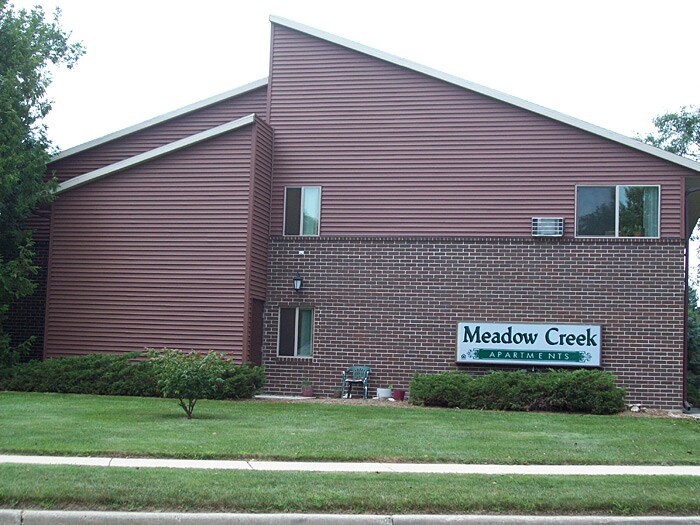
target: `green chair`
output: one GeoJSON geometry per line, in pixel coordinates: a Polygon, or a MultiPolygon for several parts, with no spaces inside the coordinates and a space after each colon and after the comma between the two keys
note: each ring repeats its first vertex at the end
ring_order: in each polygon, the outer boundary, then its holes
{"type": "Polygon", "coordinates": [[[341,397],[343,398],[351,396],[351,391],[353,384],[361,384],[363,387],[363,399],[368,399],[368,381],[371,368],[367,366],[351,366],[342,372],[342,376],[341,397]]]}

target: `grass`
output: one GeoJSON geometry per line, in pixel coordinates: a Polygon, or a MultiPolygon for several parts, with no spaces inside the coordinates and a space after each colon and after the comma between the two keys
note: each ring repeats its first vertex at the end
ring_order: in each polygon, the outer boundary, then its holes
{"type": "Polygon", "coordinates": [[[126,469],[90,467],[0,465],[0,508],[43,508],[62,509],[187,511],[365,513],[447,513],[604,514],[700,514],[700,477],[587,476],[474,476],[377,474],[298,473],[153,469],[126,469]]]}
{"type": "Polygon", "coordinates": [[[700,465],[700,422],[692,420],[613,416],[491,412],[438,409],[401,409],[388,407],[248,402],[200,401],[193,420],[186,420],[176,401],[166,399],[0,392],[2,424],[0,431],[0,452],[26,454],[135,456],[189,458],[241,458],[330,461],[393,461],[523,464],[619,464],[700,465]]]}

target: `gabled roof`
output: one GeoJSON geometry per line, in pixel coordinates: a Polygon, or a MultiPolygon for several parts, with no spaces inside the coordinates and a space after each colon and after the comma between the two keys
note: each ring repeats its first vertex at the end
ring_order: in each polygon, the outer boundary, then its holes
{"type": "Polygon", "coordinates": [[[255,113],[246,116],[176,141],[112,164],[70,179],[60,184],[55,192],[57,194],[76,188],[88,183],[166,155],[181,149],[253,123],[255,118],[255,113]]]}
{"type": "Polygon", "coordinates": [[[561,122],[599,136],[660,158],[700,173],[700,163],[671,153],[639,141],[564,114],[504,93],[410,61],[316,29],[287,19],[275,16],[270,16],[271,23],[280,25],[388,62],[481,94],[561,122]]]}
{"type": "Polygon", "coordinates": [[[53,156],[50,162],[56,161],[111,141],[186,114],[198,110],[225,100],[254,90],[266,86],[268,82],[268,78],[264,78],[223,93],[216,95],[181,108],[153,118],[74,147],[65,150],[53,156]]]}

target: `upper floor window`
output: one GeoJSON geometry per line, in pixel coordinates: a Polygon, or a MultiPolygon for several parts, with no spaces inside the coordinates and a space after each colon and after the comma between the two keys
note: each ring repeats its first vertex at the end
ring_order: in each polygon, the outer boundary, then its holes
{"type": "Polygon", "coordinates": [[[285,187],[285,194],[284,227],[284,235],[299,235],[310,236],[319,235],[320,219],[320,201],[321,187],[285,187]]]}
{"type": "Polygon", "coordinates": [[[659,237],[660,207],[660,186],[632,186],[618,185],[616,186],[578,186],[576,190],[576,237],[659,237]]]}

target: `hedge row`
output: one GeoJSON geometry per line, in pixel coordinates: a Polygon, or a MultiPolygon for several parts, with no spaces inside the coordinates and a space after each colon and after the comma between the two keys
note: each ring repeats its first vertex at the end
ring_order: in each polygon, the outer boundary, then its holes
{"type": "Polygon", "coordinates": [[[410,384],[410,398],[413,403],[431,406],[494,410],[574,412],[598,414],[613,414],[625,409],[625,390],[615,386],[615,377],[607,371],[581,369],[572,371],[566,370],[551,370],[546,373],[508,372],[495,372],[482,376],[475,377],[465,373],[451,372],[436,374],[416,374],[410,384]]]}
{"type": "MultiPolygon", "coordinates": [[[[1,374],[0,379],[0,390],[110,395],[161,397],[155,363],[150,360],[137,360],[141,354],[135,352],[125,354],[91,355],[57,358],[17,365],[1,374]]],[[[238,365],[223,359],[223,381],[215,393],[209,397],[213,399],[239,399],[251,397],[261,389],[265,381],[263,368],[249,365],[238,365]]]]}

